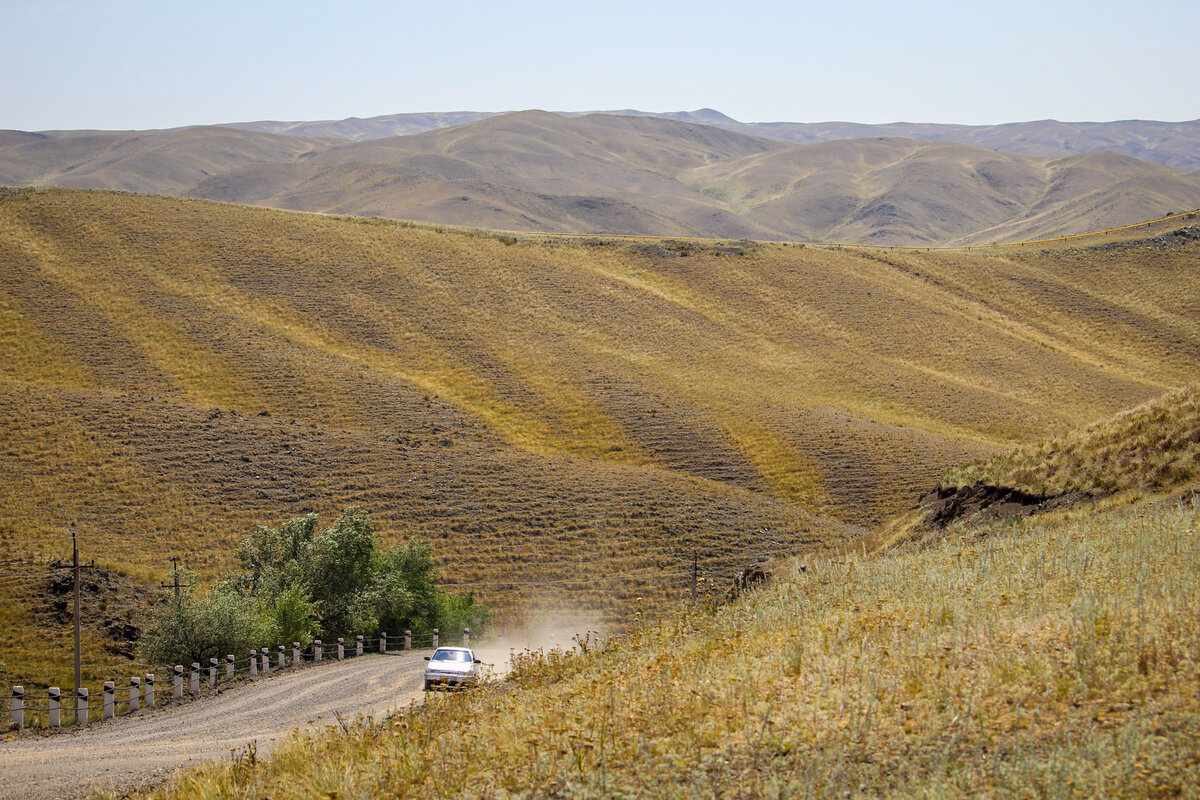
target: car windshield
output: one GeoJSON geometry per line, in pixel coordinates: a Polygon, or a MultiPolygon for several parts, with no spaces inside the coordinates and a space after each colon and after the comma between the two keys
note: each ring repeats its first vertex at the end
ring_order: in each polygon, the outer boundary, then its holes
{"type": "Polygon", "coordinates": [[[437,650],[431,659],[434,661],[461,662],[473,662],[470,652],[462,650],[437,650]]]}

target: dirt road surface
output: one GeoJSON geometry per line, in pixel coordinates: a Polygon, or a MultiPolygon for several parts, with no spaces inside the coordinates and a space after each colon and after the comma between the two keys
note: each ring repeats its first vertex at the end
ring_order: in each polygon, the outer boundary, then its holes
{"type": "Polygon", "coordinates": [[[292,730],[336,725],[338,715],[347,720],[363,714],[378,716],[421,699],[423,660],[421,653],[368,655],[343,662],[315,666],[233,686],[213,697],[92,725],[85,730],[46,736],[22,736],[11,742],[0,741],[0,798],[79,798],[100,787],[124,791],[164,781],[175,769],[209,760],[231,758],[231,751],[256,740],[258,755],[265,755],[292,730]]]}

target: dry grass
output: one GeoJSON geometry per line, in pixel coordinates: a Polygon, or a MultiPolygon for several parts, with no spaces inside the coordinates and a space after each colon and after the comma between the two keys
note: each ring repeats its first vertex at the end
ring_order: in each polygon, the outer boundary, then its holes
{"type": "MultiPolygon", "coordinates": [[[[80,529],[85,553],[126,571],[148,597],[176,554],[206,577],[230,566],[233,544],[253,528],[313,510],[328,515],[354,503],[372,511],[387,538],[431,537],[449,582],[480,583],[480,597],[512,618],[567,606],[626,620],[637,596],[665,604],[685,588],[691,552],[698,551],[703,575],[722,582],[748,562],[844,541],[904,509],[951,466],[1097,420],[1193,379],[1200,354],[1200,289],[1193,278],[1197,243],[1150,250],[894,254],[792,247],[528,238],[101,192],[34,191],[0,195],[0,545],[0,560],[40,568],[64,551],[61,536],[71,524],[80,529]]],[[[61,626],[46,609],[44,576],[0,583],[1,633],[20,653],[8,666],[27,685],[61,680],[70,664],[61,626]]],[[[87,669],[97,679],[135,667],[98,640],[87,669]]]]}
{"type": "Polygon", "coordinates": [[[639,626],[598,653],[528,660],[510,681],[351,728],[347,734],[319,733],[297,737],[265,763],[237,760],[179,774],[153,797],[612,797],[1196,797],[1200,779],[1200,535],[1200,513],[1194,503],[1141,504],[1080,520],[993,525],[979,541],[955,541],[880,557],[809,562],[807,571],[787,570],[771,585],[713,614],[691,613],[662,626],[639,626]]]}
{"type": "Polygon", "coordinates": [[[1193,386],[1172,393],[1070,435],[1015,450],[992,459],[949,471],[941,485],[955,487],[982,481],[999,486],[1014,487],[1030,493],[1046,495],[1077,491],[1101,496],[1132,491],[1160,492],[1200,480],[1200,390],[1193,386]]]}

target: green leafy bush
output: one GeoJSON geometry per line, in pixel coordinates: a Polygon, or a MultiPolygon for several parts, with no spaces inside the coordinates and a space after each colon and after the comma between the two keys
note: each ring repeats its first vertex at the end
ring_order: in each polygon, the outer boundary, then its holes
{"type": "Polygon", "coordinates": [[[141,656],[146,662],[165,665],[204,662],[210,657],[231,653],[243,655],[250,649],[260,647],[269,637],[271,631],[256,599],[242,594],[228,584],[219,584],[201,599],[188,587],[176,597],[153,610],[150,626],[141,643],[141,656]]]}
{"type": "Polygon", "coordinates": [[[320,530],[315,513],[293,519],[276,529],[260,526],[237,548],[242,572],[228,576],[199,599],[190,590],[158,608],[142,646],[142,658],[155,664],[185,663],[223,653],[239,653],[264,644],[299,642],[307,646],[316,636],[344,637],[410,630],[417,634],[470,627],[475,634],[483,633],[492,615],[472,595],[453,596],[436,585],[437,571],[432,545],[422,539],[382,549],[369,515],[359,508],[349,508],[327,529],[320,530]]]}

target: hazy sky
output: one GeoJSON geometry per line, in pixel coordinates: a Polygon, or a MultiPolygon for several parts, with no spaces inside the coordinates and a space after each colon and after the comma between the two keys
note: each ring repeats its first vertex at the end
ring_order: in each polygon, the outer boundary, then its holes
{"type": "Polygon", "coordinates": [[[80,2],[0,0],[0,128],[32,130],[67,128],[135,129],[264,119],[311,120],[425,111],[578,110],[633,108],[662,112],[712,107],[743,121],[953,122],[979,124],[1048,118],[1102,121],[1133,118],[1181,121],[1200,118],[1200,3],[1195,0],[984,2],[980,0],[768,2],[658,2],[654,0],[591,2],[324,2],[80,2]]]}

